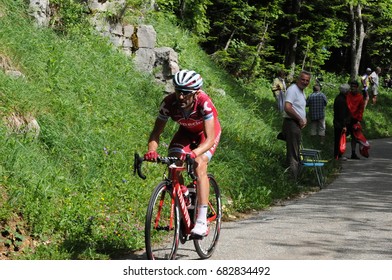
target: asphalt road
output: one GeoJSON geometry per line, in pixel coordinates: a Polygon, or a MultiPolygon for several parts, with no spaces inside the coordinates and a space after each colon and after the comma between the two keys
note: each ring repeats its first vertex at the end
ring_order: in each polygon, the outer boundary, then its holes
{"type": "MultiPolygon", "coordinates": [[[[275,206],[242,220],[222,223],[221,236],[216,250],[211,259],[218,260],[392,260],[392,139],[369,140],[371,146],[369,159],[353,160],[342,161],[342,171],[336,180],[320,191],[306,197],[290,201],[281,206],[275,206]]],[[[179,259],[199,259],[191,242],[180,246],[178,253],[179,259]]],[[[143,259],[144,255],[137,255],[136,259],[143,259]]]]}

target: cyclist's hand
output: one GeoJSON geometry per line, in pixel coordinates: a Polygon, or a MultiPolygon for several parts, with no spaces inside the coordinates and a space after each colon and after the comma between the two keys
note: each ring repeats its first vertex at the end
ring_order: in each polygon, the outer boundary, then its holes
{"type": "Polygon", "coordinates": [[[155,162],[159,156],[159,154],[155,151],[148,151],[144,156],[144,160],[149,161],[155,162]]]}
{"type": "Polygon", "coordinates": [[[192,150],[190,153],[185,153],[181,155],[180,159],[183,161],[185,160],[187,155],[189,154],[191,159],[195,159],[197,156],[192,150]]]}

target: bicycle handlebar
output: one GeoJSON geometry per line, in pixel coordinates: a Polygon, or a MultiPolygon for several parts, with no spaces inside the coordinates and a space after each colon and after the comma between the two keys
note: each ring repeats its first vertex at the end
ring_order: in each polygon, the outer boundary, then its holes
{"type": "Polygon", "coordinates": [[[134,175],[137,171],[138,176],[144,180],[146,179],[146,176],[142,173],[141,168],[142,162],[145,160],[141,157],[140,157],[138,153],[135,153],[134,156],[134,175]]]}
{"type": "MultiPolygon", "coordinates": [[[[141,167],[144,160],[144,158],[140,157],[138,153],[134,153],[134,174],[138,173],[138,176],[144,180],[146,177],[142,172],[141,167]]],[[[193,168],[195,160],[191,158],[189,154],[186,157],[185,161],[188,175],[193,179],[191,180],[196,180],[197,178],[195,174],[194,173],[194,168],[193,168]]],[[[168,166],[174,163],[180,159],[176,157],[158,157],[156,162],[160,163],[168,165],[168,166]]]]}

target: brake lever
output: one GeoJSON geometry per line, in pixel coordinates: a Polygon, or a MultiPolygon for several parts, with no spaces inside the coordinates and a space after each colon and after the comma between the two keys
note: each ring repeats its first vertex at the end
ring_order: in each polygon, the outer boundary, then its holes
{"type": "Polygon", "coordinates": [[[192,180],[196,180],[197,178],[197,177],[194,173],[194,168],[193,168],[195,160],[191,158],[189,154],[186,155],[187,171],[190,176],[192,180]]]}

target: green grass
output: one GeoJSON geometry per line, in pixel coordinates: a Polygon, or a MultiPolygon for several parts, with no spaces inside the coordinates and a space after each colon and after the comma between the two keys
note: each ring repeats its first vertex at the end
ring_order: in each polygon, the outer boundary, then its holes
{"type": "MultiPolygon", "coordinates": [[[[145,212],[150,194],[162,176],[162,166],[148,165],[144,171],[148,177],[145,181],[133,176],[131,168],[134,151],[144,154],[163,91],[148,74],[136,72],[131,60],[112,48],[104,39],[85,33],[62,37],[47,29],[36,29],[25,13],[24,1],[6,0],[0,4],[0,10],[5,15],[0,18],[0,55],[8,57],[14,67],[24,74],[26,78],[14,79],[0,71],[0,101],[2,118],[13,112],[33,115],[39,122],[42,131],[37,139],[23,135],[9,135],[3,122],[0,126],[0,186],[6,194],[1,197],[0,221],[6,223],[15,212],[23,221],[27,236],[37,240],[37,246],[15,254],[12,258],[29,259],[116,259],[129,252],[143,248],[145,212]]],[[[204,89],[212,98],[218,109],[223,129],[222,140],[209,169],[215,175],[221,187],[226,214],[266,208],[275,200],[294,196],[300,191],[284,174],[285,144],[275,138],[281,127],[281,117],[276,111],[268,79],[262,79],[250,85],[241,85],[219,69],[197,45],[197,40],[160,17],[149,19],[158,32],[158,45],[173,47],[179,54],[181,67],[198,70],[205,79],[204,89]]],[[[367,110],[365,116],[366,135],[370,138],[389,137],[391,133],[392,96],[390,92],[381,89],[379,104],[367,110]]],[[[323,77],[336,86],[324,87],[330,102],[327,109],[327,145],[321,147],[325,158],[332,158],[332,102],[342,78],[323,77]]],[[[168,143],[177,126],[170,123],[163,136],[162,143],[168,143]]],[[[308,136],[310,130],[304,129],[304,142],[307,147],[319,147],[308,136]]],[[[329,163],[326,168],[331,179],[340,166],[336,163],[329,163]]],[[[316,186],[313,174],[307,174],[304,179],[308,187],[316,186]]],[[[165,148],[162,144],[158,152],[165,154],[165,148]]]]}

